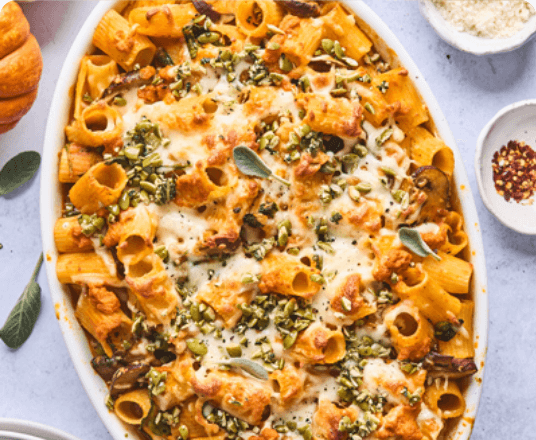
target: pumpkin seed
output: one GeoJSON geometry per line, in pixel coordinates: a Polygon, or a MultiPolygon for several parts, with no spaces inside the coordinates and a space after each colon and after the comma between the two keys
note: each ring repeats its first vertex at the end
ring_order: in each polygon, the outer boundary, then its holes
{"type": "Polygon", "coordinates": [[[294,331],[293,331],[284,337],[283,342],[284,349],[288,349],[292,347],[296,341],[298,336],[298,332],[294,331]]]}
{"type": "Polygon", "coordinates": [[[396,177],[396,172],[392,168],[384,166],[382,166],[381,169],[385,174],[392,177],[396,177]]]}
{"type": "Polygon", "coordinates": [[[345,88],[337,88],[330,91],[330,94],[335,97],[340,97],[346,95],[347,91],[345,88]]]}
{"type": "Polygon", "coordinates": [[[281,29],[271,24],[268,24],[267,27],[269,30],[275,34],[286,35],[286,33],[281,29]]]}
{"type": "Polygon", "coordinates": [[[345,53],[342,47],[338,41],[336,41],[334,42],[334,46],[333,48],[335,56],[339,59],[343,59],[345,57],[345,53]]]}
{"type": "Polygon", "coordinates": [[[357,187],[353,186],[348,189],[348,194],[351,199],[356,202],[359,202],[360,200],[360,192],[355,188],[357,187]]]}
{"type": "Polygon", "coordinates": [[[376,113],[374,108],[369,102],[365,103],[364,107],[367,111],[373,115],[376,113]]]}
{"type": "Polygon", "coordinates": [[[406,192],[402,190],[395,190],[391,192],[391,194],[393,198],[396,202],[401,203],[403,199],[406,194],[406,192]]]}
{"type": "Polygon", "coordinates": [[[216,315],[214,311],[211,307],[207,307],[207,308],[203,313],[203,318],[208,322],[212,322],[216,319],[216,315]]]}
{"type": "Polygon", "coordinates": [[[352,307],[352,303],[351,302],[348,298],[344,297],[342,297],[341,300],[341,306],[343,310],[347,312],[351,311],[352,307]]]}
{"type": "Polygon", "coordinates": [[[329,243],[320,241],[317,244],[320,249],[321,249],[330,255],[335,254],[335,250],[333,248],[329,243]]]}
{"type": "Polygon", "coordinates": [[[121,210],[125,210],[129,208],[130,204],[130,197],[128,193],[128,191],[124,191],[121,196],[118,202],[118,204],[121,210]]]}
{"type": "Polygon", "coordinates": [[[321,42],[322,47],[325,52],[329,54],[331,54],[332,51],[334,46],[334,42],[332,40],[328,39],[323,39],[321,42]]]}
{"type": "Polygon", "coordinates": [[[325,280],[323,276],[319,274],[312,274],[310,277],[311,281],[316,283],[319,284],[324,284],[325,282],[325,280]]]}
{"type": "Polygon", "coordinates": [[[294,67],[292,62],[287,58],[285,54],[282,54],[279,61],[279,66],[282,71],[286,72],[290,72],[293,68],[294,67]]]}
{"type": "Polygon", "coordinates": [[[233,345],[228,345],[226,348],[226,350],[229,355],[230,356],[234,358],[238,358],[242,356],[242,348],[237,344],[231,344],[233,345]]]}
{"type": "Polygon", "coordinates": [[[355,186],[355,187],[359,192],[364,193],[368,193],[372,190],[372,186],[370,183],[364,182],[360,182],[360,183],[355,186]]]}
{"type": "Polygon", "coordinates": [[[220,39],[220,34],[219,34],[215,32],[208,32],[201,35],[197,39],[199,43],[204,44],[214,43],[220,39]]]}
{"type": "Polygon", "coordinates": [[[197,339],[190,339],[186,341],[186,342],[188,349],[194,353],[195,355],[202,356],[206,355],[208,353],[208,349],[205,344],[197,339]]]}
{"type": "Polygon", "coordinates": [[[201,313],[199,309],[199,304],[197,303],[192,303],[191,307],[190,308],[190,312],[192,319],[196,322],[202,321],[201,320],[201,313]]]}
{"type": "Polygon", "coordinates": [[[392,135],[393,133],[393,129],[387,128],[389,129],[385,129],[376,139],[376,145],[379,146],[383,145],[392,135]]]}
{"type": "Polygon", "coordinates": [[[359,145],[353,149],[355,150],[355,151],[358,156],[362,158],[366,156],[368,154],[368,150],[365,146],[361,145],[359,145]]]}
{"type": "Polygon", "coordinates": [[[189,430],[187,426],[185,425],[181,425],[179,428],[179,433],[182,440],[187,440],[189,437],[189,430]]]}
{"type": "Polygon", "coordinates": [[[298,428],[298,431],[302,436],[304,440],[312,440],[313,436],[312,434],[312,430],[310,425],[305,425],[298,428]]]}
{"type": "Polygon", "coordinates": [[[120,96],[116,96],[113,100],[113,104],[121,107],[126,106],[127,102],[124,98],[120,96]]]}
{"type": "Polygon", "coordinates": [[[358,66],[358,62],[352,58],[344,56],[342,59],[346,64],[352,67],[356,67],[358,66]]]}
{"type": "Polygon", "coordinates": [[[165,261],[169,258],[169,254],[167,248],[164,246],[166,245],[161,245],[154,250],[154,253],[158,255],[163,261],[165,261]]]}

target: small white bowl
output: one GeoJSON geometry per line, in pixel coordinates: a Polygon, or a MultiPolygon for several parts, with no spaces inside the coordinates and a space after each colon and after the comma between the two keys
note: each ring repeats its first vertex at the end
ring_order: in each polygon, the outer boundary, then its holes
{"type": "Polygon", "coordinates": [[[475,157],[475,169],[480,195],[487,209],[504,225],[522,234],[536,235],[536,202],[530,205],[518,203],[512,200],[508,202],[497,193],[493,179],[492,160],[494,153],[511,140],[523,141],[532,148],[536,148],[536,100],[525,100],[510,105],[499,111],[483,129],[478,138],[475,157]]]}
{"type": "Polygon", "coordinates": [[[436,8],[430,0],[419,0],[419,6],[420,12],[440,37],[446,42],[459,50],[477,55],[486,55],[512,51],[524,45],[536,32],[536,14],[530,17],[521,30],[509,38],[495,39],[486,38],[475,36],[465,32],[459,32],[443,18],[440,11],[436,8]]]}
{"type": "Polygon", "coordinates": [[[78,440],[77,438],[61,430],[38,423],[24,420],[0,418],[0,439],[19,440],[78,440]]]}

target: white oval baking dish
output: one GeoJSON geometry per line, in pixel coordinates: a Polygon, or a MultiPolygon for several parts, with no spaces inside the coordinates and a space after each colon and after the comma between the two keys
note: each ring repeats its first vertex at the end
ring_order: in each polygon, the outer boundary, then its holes
{"type": "MultiPolygon", "coordinates": [[[[101,1],[90,14],[74,41],[62,68],[53,98],[46,130],[41,177],[41,192],[40,196],[43,248],[46,255],[45,262],[52,299],[55,304],[62,333],[78,374],[91,401],[103,422],[115,440],[124,440],[126,433],[134,434],[133,430],[121,423],[113,413],[109,413],[104,403],[108,391],[104,383],[91,367],[91,357],[86,338],[74,315],[74,311],[65,289],[57,280],[55,270],[57,256],[53,236],[54,223],[61,214],[61,198],[60,185],[57,180],[58,168],[58,153],[64,143],[64,128],[68,122],[68,115],[72,97],[68,91],[75,83],[80,60],[91,48],[91,41],[94,30],[103,15],[113,6],[120,8],[123,2],[101,1]]],[[[461,156],[446,120],[437,102],[419,70],[399,41],[382,20],[364,3],[346,1],[347,7],[355,13],[361,26],[374,40],[378,49],[382,54],[397,58],[408,71],[428,108],[441,137],[454,151],[456,166],[454,175],[460,202],[466,221],[466,228],[470,241],[470,258],[474,268],[473,284],[475,295],[475,332],[476,350],[475,361],[480,369],[469,383],[465,392],[467,406],[466,411],[457,426],[451,428],[449,438],[459,440],[469,440],[480,399],[487,343],[488,319],[488,304],[484,252],[476,209],[461,156]]]]}

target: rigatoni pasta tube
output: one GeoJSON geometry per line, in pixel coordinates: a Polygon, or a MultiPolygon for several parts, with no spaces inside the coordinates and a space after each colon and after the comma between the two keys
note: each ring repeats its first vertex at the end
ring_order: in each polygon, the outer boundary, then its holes
{"type": "Polygon", "coordinates": [[[411,144],[410,157],[420,166],[426,166],[431,165],[437,167],[448,175],[452,175],[454,168],[454,155],[451,149],[440,139],[434,136],[425,128],[418,126],[411,129],[408,134],[411,140],[411,144]]]}
{"type": "Polygon", "coordinates": [[[338,40],[341,46],[346,49],[345,55],[358,61],[367,53],[369,52],[372,46],[372,42],[368,38],[356,25],[354,20],[340,5],[336,5],[324,18],[325,28],[325,34],[327,38],[338,40]]]}
{"type": "Polygon", "coordinates": [[[344,336],[340,331],[330,330],[319,323],[315,323],[311,325],[299,335],[291,351],[291,356],[297,360],[309,363],[328,364],[332,364],[337,362],[343,358],[346,352],[346,344],[344,336]]]}
{"type": "Polygon", "coordinates": [[[348,276],[335,288],[335,292],[330,301],[331,308],[337,313],[344,315],[344,317],[354,321],[361,319],[376,312],[377,308],[374,304],[368,304],[361,294],[364,288],[361,282],[361,278],[359,274],[353,274],[348,276]]]}
{"type": "Polygon", "coordinates": [[[246,378],[244,375],[232,372],[213,370],[204,377],[194,376],[191,381],[195,393],[204,399],[209,400],[222,409],[252,425],[260,425],[266,407],[270,404],[271,398],[273,391],[266,383],[246,378]]]}
{"type": "Polygon", "coordinates": [[[108,55],[124,69],[129,72],[137,64],[143,67],[147,65],[151,62],[156,51],[154,44],[145,36],[137,33],[134,29],[130,27],[129,22],[113,9],[106,13],[97,26],[93,38],[93,44],[98,48],[108,55]]]}
{"type": "Polygon", "coordinates": [[[311,279],[319,275],[319,271],[304,264],[298,260],[284,254],[276,255],[272,253],[262,261],[262,274],[259,286],[262,293],[275,292],[285,295],[296,296],[310,299],[320,290],[321,285],[311,279]]]}
{"type": "Polygon", "coordinates": [[[276,1],[268,0],[243,0],[236,3],[235,17],[237,26],[243,33],[251,37],[255,37],[259,38],[264,37],[270,32],[269,25],[278,26],[283,16],[283,11],[276,1]]]}
{"type": "Polygon", "coordinates": [[[446,355],[462,359],[473,358],[475,350],[473,343],[473,319],[474,301],[463,300],[461,304],[461,309],[458,318],[463,321],[463,324],[454,337],[448,341],[438,341],[440,353],[446,355]]]}
{"type": "Polygon", "coordinates": [[[107,165],[104,163],[98,163],[85,173],[75,184],[69,192],[69,197],[74,206],[84,214],[90,214],[94,213],[101,208],[115,203],[119,198],[128,180],[126,173],[122,167],[117,164],[107,165]]]}
{"type": "Polygon", "coordinates": [[[102,101],[100,101],[84,109],[78,119],[74,120],[65,130],[68,140],[75,143],[85,146],[94,147],[107,146],[119,140],[121,137],[123,129],[123,121],[121,116],[118,111],[102,101]]]}
{"type": "Polygon", "coordinates": [[[86,172],[94,165],[102,160],[102,156],[96,150],[85,148],[75,143],[71,143],[65,145],[61,152],[61,154],[59,166],[58,179],[61,183],[74,183],[86,172]]]}
{"type": "Polygon", "coordinates": [[[56,222],[54,228],[54,239],[57,249],[61,253],[70,253],[92,251],[93,249],[93,244],[92,240],[84,235],[77,217],[70,217],[66,218],[59,218],[56,222]]]}
{"type": "Polygon", "coordinates": [[[403,130],[406,131],[429,120],[428,111],[415,88],[410,78],[406,69],[401,68],[397,68],[381,74],[376,77],[373,82],[375,86],[380,85],[384,82],[388,83],[389,87],[384,95],[385,99],[391,104],[400,103],[399,112],[397,118],[403,130]]]}
{"type": "Polygon", "coordinates": [[[94,253],[70,253],[59,255],[56,264],[56,272],[59,282],[63,284],[102,284],[112,286],[123,286],[123,282],[118,278],[112,255],[108,256],[108,262],[105,262],[101,256],[94,253]]]}
{"type": "Polygon", "coordinates": [[[106,341],[109,334],[123,323],[130,323],[129,318],[119,309],[110,313],[105,313],[98,309],[86,293],[82,293],[78,300],[75,312],[76,317],[84,329],[88,331],[102,346],[107,356],[111,357],[113,353],[111,348],[106,341]]]}
{"type": "Polygon", "coordinates": [[[225,328],[233,328],[238,322],[242,316],[242,311],[238,306],[251,303],[254,293],[253,289],[245,285],[238,279],[227,279],[210,283],[204,286],[200,289],[196,299],[212,307],[220,318],[222,318],[225,328]]]}
{"type": "Polygon", "coordinates": [[[469,292],[469,286],[473,269],[472,264],[466,261],[448,254],[440,250],[438,254],[442,260],[438,260],[430,256],[424,259],[422,265],[424,270],[442,287],[448,292],[454,294],[465,294],[469,292]]]}
{"type": "Polygon", "coordinates": [[[109,86],[112,80],[119,72],[116,62],[106,55],[93,55],[85,56],[81,61],[76,88],[74,118],[79,118],[82,112],[88,105],[85,101],[85,96],[88,95],[93,101],[99,98],[105,88],[109,86]]]}
{"type": "Polygon", "coordinates": [[[157,225],[157,221],[156,217],[152,215],[146,207],[142,205],[136,208],[130,209],[121,213],[119,221],[109,226],[108,231],[103,241],[106,246],[110,247],[118,243],[117,250],[117,256],[120,261],[127,265],[137,263],[153,252],[153,240],[155,236],[157,225]]]}
{"type": "Polygon", "coordinates": [[[131,26],[136,26],[136,32],[140,34],[155,37],[167,37],[176,38],[184,36],[182,30],[196,15],[197,11],[191,2],[190,3],[179,4],[142,7],[133,9],[129,14],[128,19],[131,26]]]}
{"type": "Polygon", "coordinates": [[[449,294],[426,272],[418,269],[409,269],[404,272],[404,280],[397,283],[394,287],[395,292],[403,299],[407,299],[411,300],[424,316],[431,320],[434,324],[440,321],[452,321],[456,319],[461,309],[461,303],[459,299],[449,294]]]}
{"type": "Polygon", "coordinates": [[[152,404],[148,389],[139,389],[121,395],[114,403],[114,413],[124,422],[131,425],[139,425],[144,418],[149,414],[152,404]]]}
{"type": "Polygon", "coordinates": [[[462,416],[465,410],[465,400],[456,382],[452,381],[444,382],[446,381],[440,381],[439,383],[435,383],[428,387],[424,394],[423,399],[430,409],[443,418],[447,419],[462,416]]]}
{"type": "Polygon", "coordinates": [[[126,267],[126,275],[125,279],[137,298],[150,323],[155,325],[160,324],[169,324],[174,315],[178,301],[172,282],[167,273],[160,257],[154,253],[147,256],[142,260],[126,267]]]}
{"type": "Polygon", "coordinates": [[[166,374],[165,385],[165,389],[161,393],[154,397],[155,402],[161,410],[165,411],[178,405],[195,395],[191,384],[191,380],[195,372],[193,365],[193,360],[188,351],[184,351],[172,364],[154,368],[157,372],[166,374]]]}
{"type": "Polygon", "coordinates": [[[271,38],[271,42],[281,45],[281,52],[285,54],[296,66],[306,66],[310,61],[315,52],[318,48],[323,37],[324,31],[324,26],[318,20],[312,19],[301,19],[290,14],[282,20],[279,27],[287,34],[283,35],[278,34],[271,38]]]}
{"type": "Polygon", "coordinates": [[[306,378],[305,372],[291,365],[286,365],[282,370],[280,369],[276,370],[270,374],[270,380],[276,383],[279,393],[282,407],[287,408],[301,399],[305,392],[304,385],[306,378]]]}
{"type": "Polygon", "coordinates": [[[447,232],[447,241],[440,248],[442,251],[451,255],[458,255],[468,244],[468,238],[466,232],[462,228],[463,224],[463,220],[459,213],[450,210],[444,221],[449,225],[447,232]]]}
{"type": "Polygon", "coordinates": [[[409,300],[404,300],[389,309],[385,316],[384,321],[390,333],[393,344],[398,353],[397,360],[421,360],[430,350],[433,339],[434,331],[432,326],[428,321],[409,300]]]}
{"type": "Polygon", "coordinates": [[[305,116],[301,122],[310,126],[312,130],[343,137],[353,137],[358,136],[361,132],[361,122],[362,108],[360,104],[356,102],[352,103],[345,99],[322,96],[312,93],[302,93],[297,95],[296,100],[298,106],[305,111],[305,116]]]}

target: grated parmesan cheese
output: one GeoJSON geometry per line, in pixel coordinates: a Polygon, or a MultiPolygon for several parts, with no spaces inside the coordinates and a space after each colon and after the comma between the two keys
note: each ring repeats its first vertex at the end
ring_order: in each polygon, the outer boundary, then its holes
{"type": "Polygon", "coordinates": [[[534,8],[528,3],[522,0],[431,0],[440,12],[444,19],[461,32],[466,32],[473,35],[486,38],[507,38],[512,36],[521,30],[524,25],[535,12],[534,8]]]}

